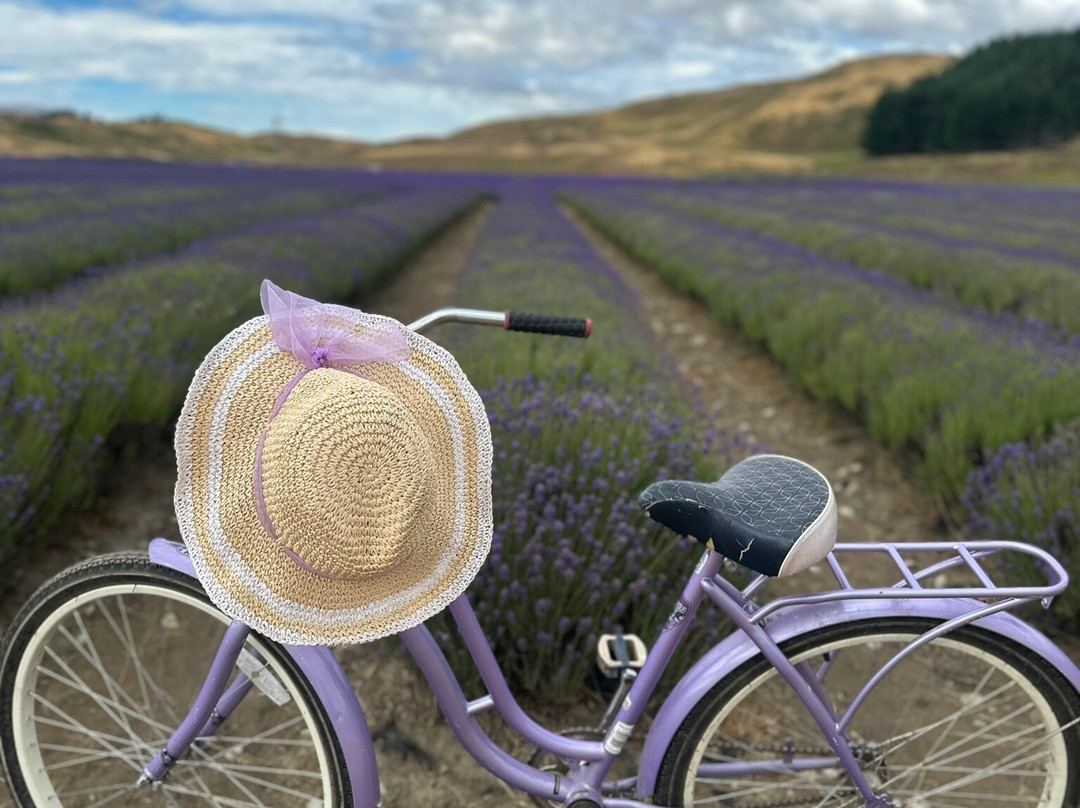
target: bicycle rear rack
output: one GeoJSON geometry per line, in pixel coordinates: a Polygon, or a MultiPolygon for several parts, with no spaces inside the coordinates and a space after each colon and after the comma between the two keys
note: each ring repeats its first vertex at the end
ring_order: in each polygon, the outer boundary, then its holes
{"type": "Polygon", "coordinates": [[[888,599],[935,599],[958,598],[974,600],[989,600],[973,619],[1015,607],[1023,603],[1039,600],[1045,609],[1068,585],[1068,575],[1059,562],[1046,552],[1033,546],[1011,541],[974,541],[966,542],[860,543],[837,544],[826,560],[839,585],[839,589],[777,598],[758,608],[750,599],[772,578],[762,575],[756,576],[741,592],[750,610],[750,621],[759,624],[778,611],[792,606],[811,605],[838,601],[888,599]],[[857,588],[851,584],[837,558],[846,554],[884,554],[895,564],[901,575],[900,581],[886,587],[857,588]],[[979,561],[1005,552],[1028,556],[1046,573],[1048,581],[1046,585],[999,586],[979,561]],[[963,568],[973,573],[980,585],[943,587],[923,586],[931,579],[952,568],[963,568]],[[948,554],[946,558],[914,572],[904,555],[915,553],[948,554]]]}

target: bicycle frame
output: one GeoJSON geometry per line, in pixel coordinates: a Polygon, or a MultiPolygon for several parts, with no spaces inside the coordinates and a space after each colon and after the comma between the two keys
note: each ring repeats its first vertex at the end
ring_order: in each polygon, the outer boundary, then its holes
{"type": "MultiPolygon", "coordinates": [[[[1041,551],[1005,541],[962,544],[932,543],[905,545],[838,545],[834,553],[887,552],[904,570],[902,581],[893,587],[857,591],[848,581],[834,555],[828,561],[841,587],[838,591],[780,599],[761,609],[750,600],[767,579],[760,575],[741,591],[718,575],[725,558],[707,550],[684,588],[677,607],[617,712],[603,741],[574,740],[545,729],[528,717],[515,701],[466,596],[459,597],[449,608],[489,694],[469,702],[434,639],[423,624],[399,635],[429,683],[448,722],[465,749],[490,773],[521,791],[566,805],[585,798],[610,808],[644,808],[653,793],[660,764],[674,734],[698,701],[718,682],[752,657],[763,654],[801,699],[835,756],[798,760],[799,769],[845,768],[870,808],[889,808],[891,803],[872,792],[844,736],[844,729],[871,690],[897,662],[922,644],[961,625],[974,622],[1034,651],[1056,667],[1080,690],[1080,671],[1051,641],[1003,610],[1036,599],[1047,601],[1064,589],[1068,579],[1060,564],[1041,551]],[[838,624],[899,614],[937,619],[943,625],[913,641],[871,679],[843,716],[837,714],[820,684],[828,665],[816,671],[807,663],[793,665],[778,647],[784,642],[806,632],[838,624]],[[637,777],[619,781],[605,779],[642,714],[660,678],[705,599],[714,602],[739,629],[701,658],[684,676],[664,702],[646,738],[637,777]],[[921,588],[920,580],[961,563],[971,567],[980,558],[1006,549],[1036,555],[1050,572],[1047,586],[999,588],[977,572],[983,588],[936,590],[921,588]],[[472,716],[485,709],[494,708],[519,735],[568,763],[566,775],[536,769],[509,755],[491,740],[472,716]],[[952,551],[954,558],[912,575],[900,559],[897,547],[929,552],[952,551]],[[989,605],[971,598],[991,596],[999,600],[989,605]]],[[[376,808],[380,804],[377,766],[365,715],[344,672],[328,648],[290,647],[285,650],[298,662],[326,709],[346,759],[356,808],[376,808]]],[[[243,679],[226,693],[224,677],[209,675],[188,719],[166,747],[181,755],[220,704],[233,702],[250,688],[243,679]]],[[[194,577],[194,569],[182,545],[156,538],[150,545],[151,560],[194,577]]],[[[741,764],[713,764],[716,775],[747,776],[789,765],[780,760],[741,764]]],[[[246,636],[246,627],[236,623],[228,630],[211,672],[236,661],[237,635],[246,636]]],[[[158,780],[168,767],[161,754],[147,767],[147,780],[158,780]]]]}
{"type": "MultiPolygon", "coordinates": [[[[399,635],[425,676],[457,738],[478,763],[507,784],[534,796],[570,805],[579,801],[614,808],[645,807],[652,796],[662,758],[682,721],[709,690],[747,660],[762,654],[798,695],[836,756],[797,761],[800,769],[844,768],[869,808],[892,808],[887,797],[873,793],[843,732],[868,695],[893,667],[921,645],[972,621],[1031,649],[1057,668],[1080,690],[1080,671],[1049,640],[1004,610],[1035,599],[1048,603],[1066,587],[1069,578],[1059,563],[1041,550],[1010,542],[984,542],[963,544],[839,545],[827,559],[840,587],[838,591],[780,599],[761,609],[751,599],[768,579],[759,575],[741,591],[718,575],[725,558],[706,549],[683,591],[674,611],[614,715],[603,741],[574,740],[547,730],[528,717],[515,700],[465,594],[448,606],[489,694],[468,702],[442,651],[423,624],[399,635]],[[941,625],[913,640],[869,680],[845,713],[838,716],[822,685],[829,662],[816,671],[808,663],[792,664],[779,647],[783,641],[831,625],[897,614],[933,618],[941,625]],[[615,782],[604,780],[633,731],[677,647],[706,598],[714,602],[738,630],[692,666],[666,700],[647,736],[637,777],[615,782]],[[495,744],[472,716],[493,707],[518,734],[567,763],[566,775],[540,770],[517,760],[495,744]],[[1047,586],[997,588],[978,560],[1004,549],[1035,556],[1050,574],[1047,586]],[[886,552],[902,573],[900,583],[883,589],[859,590],[851,585],[836,559],[836,552],[886,552]],[[924,590],[920,580],[962,564],[974,573],[982,587],[941,590],[924,590]],[[951,552],[953,557],[914,574],[904,564],[902,551],[951,552]],[[989,606],[973,598],[999,599],[989,606]],[[633,789],[637,800],[621,796],[633,789]]],[[[327,710],[346,760],[356,808],[381,806],[377,767],[366,718],[346,676],[329,649],[286,646],[327,710]]],[[[249,632],[246,626],[234,621],[227,631],[203,687],[187,718],[147,767],[140,782],[159,782],[200,733],[213,732],[254,684],[241,675],[227,692],[225,687],[249,632]]],[[[501,327],[508,330],[535,330],[515,324],[513,313],[444,307],[408,325],[417,332],[448,322],[501,327]]],[[[197,578],[184,546],[158,538],[150,546],[151,560],[197,578]]],[[[712,772],[726,776],[749,776],[792,766],[782,760],[737,764],[711,764],[712,772]]],[[[592,323],[584,320],[577,336],[588,337],[592,323]]]]}

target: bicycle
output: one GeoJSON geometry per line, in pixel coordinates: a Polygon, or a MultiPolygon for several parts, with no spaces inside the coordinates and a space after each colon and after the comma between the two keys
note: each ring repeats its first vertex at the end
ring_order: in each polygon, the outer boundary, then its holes
{"type": "MultiPolygon", "coordinates": [[[[706,548],[651,651],[635,636],[600,638],[601,663],[619,682],[594,740],[562,735],[534,723],[515,701],[465,594],[448,606],[488,693],[468,700],[433,637],[423,624],[398,635],[429,683],[458,740],[483,767],[512,787],[556,806],[623,808],[648,805],[746,808],[971,808],[997,805],[1071,808],[1080,805],[1080,671],[1050,640],[1007,611],[1038,600],[1046,607],[1069,583],[1064,568],[1043,550],[1013,542],[928,542],[904,544],[836,544],[804,545],[797,565],[824,564],[836,579],[836,588],[757,602],[782,562],[765,538],[742,543],[735,534],[706,548]],[[645,736],[635,777],[609,779],[674,652],[708,600],[737,629],[691,667],[661,704],[645,736]],[[473,717],[494,708],[517,733],[559,762],[555,769],[523,763],[496,746],[473,717]],[[1046,573],[1044,585],[998,585],[981,561],[1007,552],[1025,556],[1046,573]],[[898,569],[892,585],[856,588],[845,573],[841,558],[878,556],[898,569]],[[741,589],[720,574],[724,563],[750,563],[760,571],[741,589]],[[930,583],[947,571],[962,571],[976,583],[936,588],[930,583]],[[941,557],[921,567],[912,555],[941,557]]],[[[351,684],[328,648],[279,645],[220,613],[204,593],[184,545],[155,538],[146,553],[103,556],[75,566],[43,585],[18,614],[0,649],[0,759],[17,805],[86,808],[111,805],[318,806],[373,808],[381,804],[372,737],[351,684]],[[190,636],[207,638],[201,653],[190,653],[190,636]]],[[[723,533],[734,505],[706,484],[673,499],[660,483],[651,487],[645,505],[676,501],[675,509],[651,508],[650,516],[689,536],[707,519],[723,533]]],[[[409,325],[417,332],[447,321],[572,336],[588,336],[588,321],[444,308],[409,325]]],[[[754,475],[780,492],[798,462],[781,457],[754,475]]],[[[782,521],[792,505],[774,497],[763,502],[782,521]]]]}

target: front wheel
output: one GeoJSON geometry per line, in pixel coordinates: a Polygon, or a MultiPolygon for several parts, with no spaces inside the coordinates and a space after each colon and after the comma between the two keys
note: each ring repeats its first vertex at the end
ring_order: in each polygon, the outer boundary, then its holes
{"type": "Polygon", "coordinates": [[[159,790],[135,786],[143,768],[178,727],[203,682],[230,620],[212,605],[196,581],[135,553],[94,558],[59,575],[38,590],[14,621],[0,650],[0,755],[9,787],[19,807],[93,808],[158,806],[336,808],[352,804],[344,760],[328,719],[304,674],[280,646],[252,633],[245,646],[248,661],[266,665],[258,687],[247,687],[238,670],[232,675],[240,700],[214,732],[198,739],[184,758],[177,762],[159,790]]]}
{"type": "MultiPolygon", "coordinates": [[[[1072,808],[1080,804],[1080,695],[1056,669],[1024,647],[978,627],[963,627],[916,650],[882,680],[856,714],[846,734],[872,787],[899,808],[1072,808]]],[[[862,808],[864,802],[841,767],[825,765],[834,756],[803,704],[765,659],[756,656],[717,684],[692,710],[675,735],[660,766],[654,803],[679,808],[862,808]],[[776,763],[750,776],[725,764],[776,763]]],[[[793,639],[781,646],[792,662],[807,662],[822,675],[823,686],[841,716],[869,678],[910,641],[940,623],[929,619],[891,618],[861,621],[821,629],[793,639]]]]}

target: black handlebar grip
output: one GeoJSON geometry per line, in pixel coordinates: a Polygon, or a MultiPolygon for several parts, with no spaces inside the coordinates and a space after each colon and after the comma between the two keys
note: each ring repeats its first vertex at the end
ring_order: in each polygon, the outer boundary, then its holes
{"type": "Polygon", "coordinates": [[[505,314],[504,328],[509,331],[516,331],[582,338],[586,338],[590,336],[592,326],[591,319],[534,314],[510,311],[505,314]]]}

